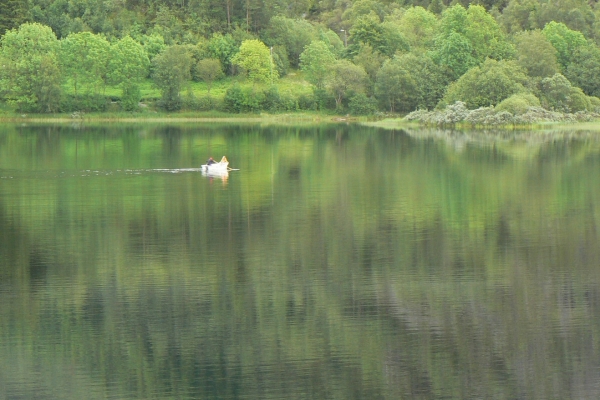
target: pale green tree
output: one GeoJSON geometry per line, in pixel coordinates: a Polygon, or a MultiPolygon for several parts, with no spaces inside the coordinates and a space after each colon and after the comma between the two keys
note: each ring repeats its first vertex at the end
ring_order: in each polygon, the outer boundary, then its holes
{"type": "Polygon", "coordinates": [[[255,83],[263,83],[272,82],[278,78],[278,73],[273,63],[269,48],[262,42],[253,38],[252,40],[245,40],[241,45],[238,53],[232,59],[232,63],[242,68],[248,79],[255,83]]]}
{"type": "Polygon", "coordinates": [[[55,35],[49,27],[36,23],[27,23],[22,25],[17,29],[9,30],[2,38],[0,52],[0,90],[8,101],[17,105],[20,110],[39,112],[53,112],[58,110],[60,95],[60,87],[63,77],[62,71],[59,66],[58,55],[59,43],[55,35]]]}
{"type": "Polygon", "coordinates": [[[314,41],[308,45],[300,56],[300,66],[305,75],[307,80],[314,85],[318,90],[323,88],[327,77],[331,71],[331,67],[334,63],[336,58],[326,43],[322,41],[314,41]]]}
{"type": "Polygon", "coordinates": [[[435,14],[420,7],[411,7],[406,10],[401,17],[398,25],[400,30],[407,41],[411,48],[417,47],[428,48],[432,46],[434,36],[438,22],[438,19],[435,14]]]}
{"type": "Polygon", "coordinates": [[[137,108],[141,95],[139,85],[147,76],[149,65],[149,61],[148,56],[142,45],[134,40],[130,37],[126,36],[112,45],[110,50],[110,54],[108,78],[110,83],[121,87],[122,91],[121,105],[126,110],[133,110],[137,108]]]}
{"type": "Polygon", "coordinates": [[[347,60],[339,60],[331,65],[331,72],[326,81],[327,90],[333,95],[335,100],[337,109],[342,109],[343,100],[348,96],[350,92],[357,93],[364,92],[367,75],[363,68],[354,64],[347,60]]]}
{"type": "Polygon", "coordinates": [[[180,94],[183,85],[190,80],[191,76],[192,57],[185,46],[179,45],[175,45],[167,48],[153,59],[153,64],[154,68],[152,77],[154,82],[154,85],[160,89],[162,94],[160,105],[168,111],[172,111],[180,109],[182,104],[182,100],[180,94]]]}
{"type": "Polygon", "coordinates": [[[60,42],[60,56],[61,66],[69,78],[76,95],[82,87],[87,91],[94,91],[96,94],[104,84],[108,67],[108,60],[110,52],[110,44],[103,36],[94,34],[90,32],[72,33],[60,42]]]}
{"type": "Polygon", "coordinates": [[[221,79],[224,75],[222,69],[222,65],[218,59],[213,59],[210,58],[201,60],[197,63],[196,70],[197,75],[201,79],[206,83],[207,87],[209,97],[212,84],[215,80],[221,79]]]}

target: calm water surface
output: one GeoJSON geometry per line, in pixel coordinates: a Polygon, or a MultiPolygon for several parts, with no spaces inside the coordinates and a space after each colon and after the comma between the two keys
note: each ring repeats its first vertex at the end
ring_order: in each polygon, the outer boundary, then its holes
{"type": "Polygon", "coordinates": [[[3,126],[0,130],[0,399],[598,399],[600,393],[600,136],[585,132],[528,133],[377,130],[360,126],[144,125],[125,126],[3,126]],[[209,157],[227,156],[234,170],[224,177],[204,177],[197,168],[209,157]]]}

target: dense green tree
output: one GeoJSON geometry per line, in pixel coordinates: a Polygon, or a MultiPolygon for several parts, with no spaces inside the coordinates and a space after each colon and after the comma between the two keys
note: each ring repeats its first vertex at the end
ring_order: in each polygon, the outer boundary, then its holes
{"type": "Polygon", "coordinates": [[[211,88],[213,82],[223,77],[223,73],[221,64],[218,59],[203,59],[198,62],[196,69],[198,76],[206,83],[207,87],[209,97],[211,88]]]}
{"type": "Polygon", "coordinates": [[[567,70],[566,69],[571,62],[572,58],[579,48],[586,46],[587,42],[583,34],[580,32],[569,29],[565,24],[552,21],[546,25],[542,31],[544,35],[557,51],[557,58],[563,72],[567,70]]]}
{"type": "Polygon", "coordinates": [[[231,74],[233,65],[231,60],[235,54],[239,51],[239,47],[231,34],[224,35],[220,33],[214,33],[206,45],[207,51],[209,57],[219,59],[222,65],[227,72],[231,74]]]}
{"type": "Polygon", "coordinates": [[[529,76],[542,78],[552,76],[559,71],[559,65],[557,59],[557,52],[553,45],[548,40],[539,30],[534,30],[519,33],[515,35],[515,39],[517,50],[517,61],[519,65],[526,69],[529,76]]]}
{"type": "Polygon", "coordinates": [[[262,35],[265,43],[269,46],[283,46],[287,51],[290,64],[296,68],[299,64],[299,58],[305,47],[319,36],[315,27],[307,21],[302,19],[293,19],[280,16],[276,16],[271,19],[269,26],[262,35]]]}
{"type": "Polygon", "coordinates": [[[99,89],[104,86],[107,73],[108,63],[107,61],[110,53],[110,44],[104,37],[87,32],[71,34],[60,42],[60,62],[65,74],[68,76],[73,87],[76,95],[81,87],[88,91],[93,91],[98,94],[99,89]]]}
{"type": "Polygon", "coordinates": [[[60,97],[60,85],[63,78],[63,71],[59,68],[58,53],[59,42],[50,27],[35,23],[26,23],[15,29],[8,31],[2,38],[0,50],[0,91],[8,101],[16,104],[19,109],[24,111],[45,112],[52,112],[57,111],[60,97]]]}
{"type": "Polygon", "coordinates": [[[402,66],[417,83],[417,88],[415,91],[416,99],[416,108],[432,110],[442,98],[448,84],[448,79],[443,68],[436,64],[427,53],[421,52],[412,52],[395,57],[402,66]]]}
{"type": "Polygon", "coordinates": [[[581,47],[574,53],[572,61],[568,66],[565,75],[572,84],[582,89],[584,93],[590,96],[600,97],[600,50],[595,44],[591,43],[581,47]]]}
{"type": "Polygon", "coordinates": [[[327,78],[326,86],[328,90],[333,96],[335,100],[337,109],[342,109],[343,100],[347,97],[349,93],[356,93],[364,91],[367,75],[363,68],[354,64],[347,60],[337,60],[331,67],[331,73],[327,78]]]}
{"type": "Polygon", "coordinates": [[[271,57],[269,48],[261,41],[255,39],[244,41],[241,45],[238,53],[232,58],[232,63],[242,68],[245,74],[249,80],[255,83],[263,83],[272,82],[278,78],[278,74],[271,57]]]}
{"type": "Polygon", "coordinates": [[[7,31],[18,27],[27,20],[28,14],[28,2],[25,0],[0,0],[0,36],[4,35],[7,31]]]}
{"type": "Polygon", "coordinates": [[[150,61],[157,55],[164,50],[167,46],[164,39],[159,33],[154,33],[150,35],[142,35],[139,40],[139,41],[143,46],[147,54],[150,61]]]}
{"type": "Polygon", "coordinates": [[[376,96],[381,103],[386,105],[390,112],[394,112],[399,111],[406,112],[414,110],[417,106],[418,100],[418,87],[416,81],[397,59],[392,60],[387,60],[380,69],[377,74],[375,86],[375,92],[376,96]]]}
{"type": "Polygon", "coordinates": [[[314,41],[308,45],[304,51],[300,56],[300,67],[305,74],[307,80],[314,85],[317,89],[321,89],[324,87],[326,79],[331,72],[331,67],[335,62],[335,57],[326,43],[322,41],[314,41]]]}
{"type": "Polygon", "coordinates": [[[488,58],[499,60],[512,58],[515,52],[514,48],[508,41],[500,26],[494,18],[482,6],[474,5],[470,5],[467,11],[467,26],[464,34],[469,40],[473,47],[474,57],[480,62],[488,58]]]}
{"type": "Polygon", "coordinates": [[[447,91],[442,101],[442,104],[452,104],[457,101],[461,101],[465,103],[469,109],[488,106],[493,106],[512,95],[517,93],[526,92],[525,84],[527,83],[527,77],[523,68],[518,65],[515,61],[499,61],[488,59],[480,67],[478,66],[471,69],[459,79],[448,87],[447,91]]]}
{"type": "Polygon", "coordinates": [[[460,5],[456,5],[444,11],[440,24],[439,32],[435,39],[434,51],[432,56],[439,64],[448,67],[450,79],[456,79],[472,67],[481,64],[486,58],[499,59],[511,58],[514,54],[514,48],[507,40],[500,27],[493,18],[483,7],[471,5],[468,10],[460,5]]]}
{"type": "Polygon", "coordinates": [[[567,78],[560,74],[555,74],[554,76],[542,79],[539,89],[542,106],[548,109],[564,112],[574,112],[592,109],[592,105],[590,101],[580,88],[574,87],[567,78]]]}
{"type": "Polygon", "coordinates": [[[401,32],[406,39],[411,48],[417,47],[428,48],[432,46],[435,32],[438,24],[438,20],[435,14],[426,10],[422,7],[409,7],[403,14],[399,21],[399,28],[401,32]]]}
{"type": "Polygon", "coordinates": [[[127,36],[111,45],[108,71],[108,79],[111,84],[120,86],[123,94],[121,100],[122,107],[127,110],[133,110],[137,108],[140,98],[139,84],[147,75],[148,68],[150,63],[147,54],[142,45],[131,38],[131,37],[127,36]]]}
{"type": "Polygon", "coordinates": [[[192,58],[185,46],[177,45],[169,47],[155,57],[153,62],[154,66],[153,79],[154,85],[161,90],[162,96],[160,103],[162,107],[169,111],[181,109],[182,101],[180,93],[183,86],[191,77],[191,72],[192,58]]]}
{"type": "Polygon", "coordinates": [[[361,45],[368,45],[375,50],[388,57],[393,56],[398,51],[408,51],[409,47],[408,43],[402,34],[398,25],[392,22],[379,23],[379,19],[374,12],[365,16],[360,16],[350,31],[350,39],[353,43],[350,51],[355,54],[359,51],[361,45]]]}
{"type": "Polygon", "coordinates": [[[432,59],[438,64],[446,69],[449,79],[456,80],[471,68],[477,65],[478,61],[473,55],[473,50],[470,41],[463,35],[457,32],[451,32],[448,36],[438,37],[435,44],[435,49],[432,53],[432,59]]]}
{"type": "Polygon", "coordinates": [[[360,66],[364,69],[368,76],[370,82],[374,83],[376,79],[376,75],[383,64],[388,58],[380,53],[375,51],[368,45],[363,45],[360,49],[357,55],[354,56],[353,61],[355,64],[360,66]]]}

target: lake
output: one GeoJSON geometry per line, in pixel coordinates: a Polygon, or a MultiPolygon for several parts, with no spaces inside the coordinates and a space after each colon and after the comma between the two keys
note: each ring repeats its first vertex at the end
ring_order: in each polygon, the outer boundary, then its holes
{"type": "Polygon", "coordinates": [[[0,399],[600,399],[600,134],[583,131],[476,132],[409,129],[387,130],[357,125],[143,124],[5,125],[0,128],[0,399]],[[226,176],[205,176],[198,169],[210,155],[219,160],[225,154],[234,170],[226,176]]]}

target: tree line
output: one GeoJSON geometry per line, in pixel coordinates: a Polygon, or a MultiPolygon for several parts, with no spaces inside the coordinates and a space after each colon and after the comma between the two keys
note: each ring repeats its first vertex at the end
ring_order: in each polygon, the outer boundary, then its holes
{"type": "Polygon", "coordinates": [[[242,3],[210,1],[133,1],[115,2],[67,0],[22,2],[2,0],[0,61],[0,97],[21,112],[103,111],[111,101],[117,101],[121,110],[137,110],[142,99],[141,86],[149,79],[161,93],[155,105],[167,111],[220,109],[231,112],[318,110],[371,114],[383,111],[406,113],[419,109],[431,110],[462,101],[470,109],[493,106],[515,114],[533,106],[561,112],[595,111],[600,105],[600,82],[595,78],[600,72],[600,52],[596,2],[574,0],[559,3],[545,0],[459,1],[404,1],[396,2],[365,0],[338,2],[248,0],[242,3]],[[193,81],[204,81],[206,90],[200,92],[188,89],[193,81]],[[226,87],[217,95],[210,95],[214,82],[226,87]],[[119,96],[107,96],[107,88],[120,89],[119,96]],[[291,72],[302,79],[286,81],[291,72]]]}

